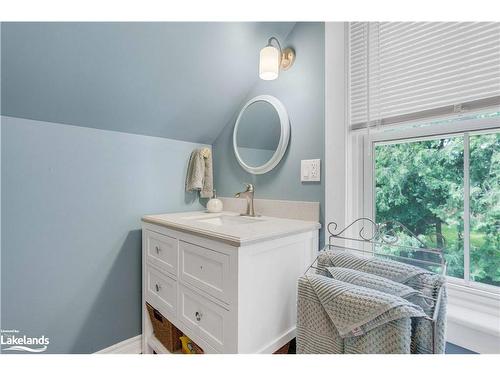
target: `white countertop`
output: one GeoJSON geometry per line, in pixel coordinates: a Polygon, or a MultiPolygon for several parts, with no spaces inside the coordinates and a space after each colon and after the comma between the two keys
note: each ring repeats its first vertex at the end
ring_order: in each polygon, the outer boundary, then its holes
{"type": "Polygon", "coordinates": [[[164,227],[210,238],[216,240],[220,240],[235,246],[242,246],[262,241],[283,237],[286,235],[301,233],[321,229],[321,224],[317,222],[264,216],[249,218],[242,216],[235,212],[209,213],[201,211],[187,212],[153,215],[146,215],[141,218],[143,222],[164,226],[164,227]],[[244,223],[239,223],[231,222],[220,224],[210,223],[211,219],[216,222],[221,215],[233,217],[235,221],[241,219],[248,221],[244,223]]]}

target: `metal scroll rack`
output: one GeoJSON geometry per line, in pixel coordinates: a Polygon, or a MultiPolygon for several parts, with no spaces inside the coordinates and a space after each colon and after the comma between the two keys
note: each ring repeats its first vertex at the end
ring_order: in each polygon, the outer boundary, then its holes
{"type": "MultiPolygon", "coordinates": [[[[369,218],[363,217],[355,220],[340,230],[337,223],[331,222],[327,225],[328,243],[320,252],[331,250],[336,251],[357,252],[367,255],[387,258],[426,269],[442,276],[446,275],[447,262],[443,254],[446,244],[445,238],[436,233],[436,243],[440,244],[440,247],[430,247],[421,239],[404,225],[396,221],[388,221],[377,223],[369,218]]],[[[443,287],[441,287],[435,297],[426,296],[433,308],[431,316],[424,317],[432,323],[433,343],[433,352],[436,353],[437,321],[441,306],[443,287]]],[[[311,270],[324,271],[316,266],[319,254],[305,272],[311,270]]]]}

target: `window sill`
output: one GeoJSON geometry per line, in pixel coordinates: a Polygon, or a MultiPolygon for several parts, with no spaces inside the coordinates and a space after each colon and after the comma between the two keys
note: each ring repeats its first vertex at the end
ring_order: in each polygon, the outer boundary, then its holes
{"type": "Polygon", "coordinates": [[[458,284],[450,280],[448,284],[448,307],[447,311],[448,329],[447,331],[448,341],[479,353],[500,353],[500,295],[498,294],[458,284]]]}
{"type": "Polygon", "coordinates": [[[462,279],[450,276],[447,276],[447,280],[449,285],[453,285],[456,289],[460,289],[469,293],[490,298],[496,298],[500,301],[500,287],[482,283],[471,281],[467,282],[462,279]]]}
{"type": "MultiPolygon", "coordinates": [[[[488,290],[484,290],[464,285],[458,281],[452,278],[448,278],[448,292],[449,302],[460,307],[469,309],[491,315],[500,316],[500,293],[496,293],[488,290]]],[[[499,288],[491,289],[497,291],[499,288]]]]}

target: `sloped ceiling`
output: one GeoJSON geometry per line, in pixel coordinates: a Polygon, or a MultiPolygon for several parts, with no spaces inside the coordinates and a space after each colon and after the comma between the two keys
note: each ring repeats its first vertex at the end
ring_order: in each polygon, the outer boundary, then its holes
{"type": "Polygon", "coordinates": [[[295,23],[2,23],[2,62],[1,73],[2,115],[110,130],[149,135],[210,144],[238,110],[241,103],[258,78],[258,54],[270,36],[274,35],[284,40],[295,23]]]}

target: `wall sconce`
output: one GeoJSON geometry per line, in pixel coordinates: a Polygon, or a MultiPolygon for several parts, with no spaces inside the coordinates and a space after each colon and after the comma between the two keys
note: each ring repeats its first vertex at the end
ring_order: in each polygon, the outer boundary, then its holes
{"type": "Polygon", "coordinates": [[[295,58],[295,51],[291,48],[285,48],[283,51],[279,42],[276,37],[269,38],[267,46],[260,50],[259,75],[262,80],[273,80],[279,77],[279,69],[285,70],[289,69],[293,65],[295,58]],[[277,43],[278,48],[272,45],[273,40],[277,43]]]}

